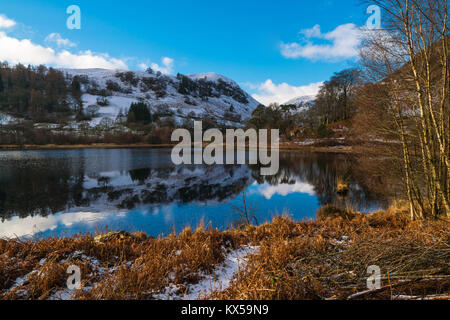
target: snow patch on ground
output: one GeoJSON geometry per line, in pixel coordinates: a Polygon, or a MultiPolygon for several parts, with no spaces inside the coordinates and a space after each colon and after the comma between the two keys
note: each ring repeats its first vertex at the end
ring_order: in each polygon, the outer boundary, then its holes
{"type": "Polygon", "coordinates": [[[39,272],[38,270],[34,270],[30,272],[22,277],[18,277],[15,281],[13,285],[9,290],[9,292],[10,292],[19,287],[24,285],[27,282],[31,275],[32,275],[39,272]]]}
{"type": "Polygon", "coordinates": [[[315,139],[306,139],[306,140],[299,142],[294,142],[298,145],[303,146],[308,146],[313,145],[318,141],[315,139]]]}
{"type": "Polygon", "coordinates": [[[174,285],[167,287],[165,291],[154,296],[155,299],[160,300],[196,300],[200,298],[209,296],[213,291],[225,291],[230,286],[231,282],[235,278],[239,271],[245,267],[248,260],[248,256],[254,254],[258,249],[258,247],[244,246],[227,254],[224,262],[218,266],[213,274],[204,274],[203,279],[199,283],[189,286],[188,294],[180,295],[178,292],[178,288],[174,285]]]}
{"type": "MultiPolygon", "coordinates": [[[[158,300],[195,300],[200,298],[209,296],[213,291],[223,291],[227,289],[240,270],[244,269],[248,260],[248,256],[254,254],[260,248],[253,246],[244,246],[237,249],[233,250],[226,255],[225,261],[218,266],[213,274],[203,274],[203,280],[196,284],[188,286],[188,294],[182,295],[178,293],[178,288],[174,285],[169,286],[165,291],[153,297],[158,300]]],[[[118,268],[113,268],[108,270],[100,266],[100,262],[95,258],[86,256],[83,251],[76,251],[70,255],[67,259],[62,262],[75,258],[85,261],[89,261],[96,273],[103,277],[109,272],[110,274],[118,268]]],[[[61,289],[53,293],[48,299],[51,300],[72,300],[77,290],[67,289],[61,289]]],[[[15,285],[10,289],[23,285],[30,275],[39,271],[35,270],[23,277],[17,279],[15,285]]],[[[96,287],[97,283],[84,286],[81,290],[88,291],[96,287]]],[[[125,264],[130,265],[131,261],[125,264]]]]}
{"type": "MultiPolygon", "coordinates": [[[[68,258],[61,261],[61,263],[67,262],[71,259],[78,259],[82,261],[89,262],[93,271],[89,276],[90,277],[95,274],[102,278],[109,276],[120,267],[110,268],[105,268],[97,258],[88,256],[82,251],[74,251],[68,258]]],[[[48,299],[51,300],[73,300],[73,296],[77,291],[76,289],[72,289],[64,288],[66,289],[61,289],[53,293],[48,299]]],[[[97,286],[97,283],[89,283],[89,285],[85,285],[80,289],[85,292],[89,291],[97,286]]]]}
{"type": "MultiPolygon", "coordinates": [[[[121,111],[126,114],[132,103],[139,102],[136,98],[125,97],[121,96],[110,96],[105,98],[109,102],[108,106],[102,107],[99,108],[98,115],[90,121],[90,125],[93,127],[97,126],[103,118],[108,118],[115,122],[118,115],[121,111]]],[[[102,97],[94,95],[88,94],[83,94],[82,98],[84,106],[97,105],[97,99],[102,98],[102,97]]]]}

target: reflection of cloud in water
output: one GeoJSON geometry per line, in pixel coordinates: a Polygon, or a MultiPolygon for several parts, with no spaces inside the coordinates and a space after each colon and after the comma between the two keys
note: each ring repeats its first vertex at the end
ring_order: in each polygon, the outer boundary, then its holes
{"type": "MultiPolygon", "coordinates": [[[[56,232],[56,234],[65,231],[75,231],[81,227],[84,231],[91,232],[106,225],[111,226],[117,223],[126,225],[128,220],[132,221],[133,217],[150,215],[155,217],[158,216],[162,217],[164,223],[171,226],[176,224],[176,214],[178,203],[170,203],[172,204],[153,206],[149,207],[143,206],[139,206],[130,211],[126,210],[120,210],[110,207],[106,207],[99,204],[96,206],[91,206],[90,211],[84,211],[80,208],[74,208],[69,212],[59,212],[53,215],[45,216],[30,216],[23,218],[16,216],[4,221],[0,225],[0,238],[32,237],[41,233],[56,232]]],[[[199,207],[207,207],[212,204],[208,200],[207,203],[196,202],[189,204],[199,207]]]]}
{"type": "Polygon", "coordinates": [[[175,205],[169,204],[145,210],[141,208],[137,208],[129,212],[116,210],[109,208],[101,209],[97,208],[98,212],[86,211],[77,211],[79,208],[67,213],[62,212],[52,215],[46,217],[42,216],[29,216],[24,218],[14,217],[0,224],[0,238],[31,237],[40,233],[66,231],[71,228],[75,228],[80,225],[88,226],[89,231],[95,230],[95,227],[101,227],[106,225],[110,226],[116,222],[123,223],[127,221],[127,216],[136,215],[144,216],[148,214],[155,216],[159,215],[163,218],[165,223],[169,225],[174,224],[176,220],[174,211],[175,205]]]}
{"type": "Polygon", "coordinates": [[[171,205],[167,205],[169,206],[164,206],[161,211],[162,215],[163,213],[164,220],[166,223],[167,224],[173,223],[175,220],[173,209],[173,206],[171,205]]]}
{"type": "Polygon", "coordinates": [[[295,182],[295,184],[286,184],[272,185],[265,183],[261,185],[256,185],[257,192],[261,194],[269,201],[275,194],[283,196],[287,196],[288,194],[297,193],[302,193],[307,194],[311,196],[315,196],[314,186],[310,184],[303,182],[295,182]]]}
{"type": "Polygon", "coordinates": [[[87,224],[93,226],[103,221],[113,217],[120,218],[124,215],[116,212],[112,213],[100,212],[76,212],[62,213],[46,217],[40,216],[31,216],[24,218],[15,217],[0,224],[0,237],[10,238],[14,237],[33,236],[41,232],[52,231],[57,229],[62,226],[69,227],[79,223],[87,224]]]}
{"type": "Polygon", "coordinates": [[[203,220],[207,223],[212,220],[220,227],[227,226],[230,221],[230,202],[236,200],[241,201],[240,193],[245,190],[257,200],[262,200],[259,213],[263,216],[270,210],[274,211],[285,207],[293,210],[301,208],[298,215],[301,219],[305,215],[314,216],[319,204],[333,203],[345,205],[351,201],[355,202],[357,207],[379,207],[378,203],[366,196],[366,191],[357,178],[351,176],[349,195],[343,200],[336,195],[336,178],[339,172],[350,172],[352,162],[340,156],[324,156],[313,154],[282,154],[280,160],[280,173],[273,177],[259,176],[259,166],[238,165],[234,166],[212,166],[200,165],[172,166],[170,160],[170,150],[141,149],[99,150],[85,150],[6,153],[0,152],[0,230],[0,237],[29,236],[48,236],[57,235],[64,231],[68,235],[83,232],[94,232],[102,226],[135,229],[143,229],[153,235],[171,231],[174,226],[182,229],[186,224],[196,226],[203,220]],[[50,167],[59,170],[46,170],[50,167]],[[22,156],[28,161],[21,161],[22,156]],[[31,176],[33,183],[28,182],[31,176]]]}

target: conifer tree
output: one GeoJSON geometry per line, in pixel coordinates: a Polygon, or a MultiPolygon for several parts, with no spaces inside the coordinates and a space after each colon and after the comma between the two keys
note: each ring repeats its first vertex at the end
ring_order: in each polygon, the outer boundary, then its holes
{"type": "Polygon", "coordinates": [[[147,123],[151,122],[151,115],[148,107],[145,103],[141,102],[137,102],[139,103],[132,103],[129,110],[128,117],[128,122],[142,122],[146,124],[147,123]]]}

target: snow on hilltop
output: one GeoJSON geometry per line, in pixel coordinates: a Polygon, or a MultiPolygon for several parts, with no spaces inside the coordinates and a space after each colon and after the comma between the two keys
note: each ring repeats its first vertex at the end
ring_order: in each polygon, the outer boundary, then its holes
{"type": "Polygon", "coordinates": [[[180,122],[186,119],[199,118],[207,116],[220,123],[228,125],[241,125],[243,121],[248,120],[251,116],[252,111],[260,104],[239,87],[237,83],[230,79],[214,73],[171,76],[153,72],[131,71],[119,71],[100,69],[62,69],[62,71],[73,77],[78,76],[82,85],[84,107],[97,104],[100,100],[106,101],[107,105],[99,109],[98,115],[92,122],[96,124],[105,117],[114,120],[120,112],[126,113],[132,102],[143,101],[150,107],[151,111],[170,115],[180,122]]]}
{"type": "Polygon", "coordinates": [[[237,85],[234,81],[224,76],[214,73],[207,73],[203,74],[192,74],[186,75],[192,79],[196,80],[205,79],[209,81],[216,82],[220,79],[221,80],[225,82],[227,82],[231,84],[237,85]]]}
{"type": "Polygon", "coordinates": [[[314,95],[305,95],[307,96],[303,96],[297,97],[288,101],[289,102],[284,103],[284,105],[294,105],[299,106],[304,104],[310,102],[314,101],[316,96],[314,95]]]}

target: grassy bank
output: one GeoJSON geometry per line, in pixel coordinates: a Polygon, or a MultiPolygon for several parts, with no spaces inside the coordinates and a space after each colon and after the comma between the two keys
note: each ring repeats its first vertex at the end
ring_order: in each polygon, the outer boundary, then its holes
{"type": "Polygon", "coordinates": [[[317,221],[294,222],[287,217],[276,217],[273,222],[256,227],[252,226],[222,232],[203,226],[194,231],[187,229],[180,234],[156,239],[141,233],[111,233],[95,236],[85,235],[72,238],[31,241],[11,240],[0,240],[0,299],[173,299],[194,298],[231,299],[416,299],[421,298],[448,299],[450,294],[450,229],[447,221],[409,221],[406,213],[399,208],[367,215],[327,207],[320,210],[317,221]],[[67,269],[72,264],[81,268],[82,289],[73,291],[66,289],[67,269]],[[367,291],[367,267],[375,264],[381,268],[381,289],[367,291]]]}

